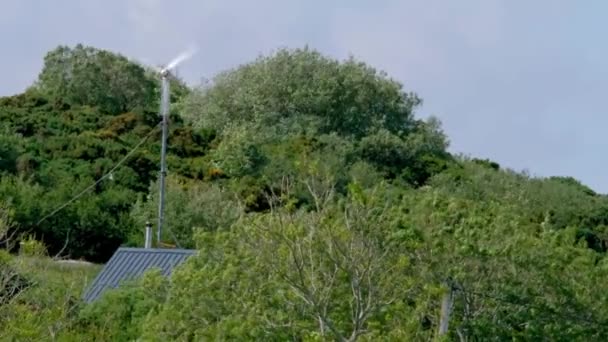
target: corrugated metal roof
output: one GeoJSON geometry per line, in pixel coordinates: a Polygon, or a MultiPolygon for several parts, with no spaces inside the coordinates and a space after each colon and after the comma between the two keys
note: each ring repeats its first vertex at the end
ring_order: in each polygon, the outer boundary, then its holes
{"type": "Polygon", "coordinates": [[[194,254],[196,250],[173,249],[119,248],[104,267],[84,294],[83,298],[85,302],[91,302],[99,298],[104,291],[109,288],[117,288],[123,281],[134,279],[140,276],[146,271],[152,268],[159,268],[164,276],[168,276],[175,267],[183,262],[190,256],[194,254]]]}

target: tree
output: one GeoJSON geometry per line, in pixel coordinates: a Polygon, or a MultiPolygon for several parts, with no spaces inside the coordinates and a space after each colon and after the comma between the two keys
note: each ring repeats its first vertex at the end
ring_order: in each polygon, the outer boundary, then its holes
{"type": "MultiPolygon", "coordinates": [[[[465,163],[468,179],[443,183],[444,174],[430,181],[430,186],[403,197],[404,201],[399,207],[405,213],[401,216],[402,234],[407,237],[420,234],[422,245],[418,253],[423,266],[419,271],[419,277],[430,284],[451,283],[454,292],[455,304],[450,324],[451,337],[466,340],[494,336],[500,339],[527,338],[537,339],[544,338],[559,340],[602,340],[608,331],[604,329],[606,317],[600,303],[604,290],[594,294],[579,289],[594,287],[593,282],[606,272],[602,265],[606,258],[578,241],[575,227],[559,227],[535,217],[539,206],[555,205],[554,190],[569,191],[573,189],[557,187],[553,182],[544,183],[515,174],[497,172],[493,169],[465,163]],[[553,191],[547,192],[549,185],[553,191]]],[[[576,198],[569,193],[570,200],[576,198]]]]}
{"type": "MultiPolygon", "coordinates": [[[[165,232],[163,232],[163,240],[179,245],[183,248],[195,248],[194,238],[197,230],[212,231],[229,229],[239,218],[243,213],[242,209],[239,204],[231,194],[217,185],[199,182],[195,182],[172,175],[167,178],[165,217],[165,232]]],[[[154,182],[150,187],[148,198],[142,198],[135,203],[131,210],[130,216],[134,221],[136,227],[144,227],[147,221],[154,223],[158,214],[158,182],[154,182]]],[[[139,246],[143,245],[143,234],[139,233],[136,238],[132,236],[129,240],[135,243],[139,246]]]]}
{"type": "Polygon", "coordinates": [[[265,125],[274,125],[284,120],[314,118],[320,133],[337,132],[341,134],[362,137],[375,127],[381,127],[398,134],[408,134],[413,127],[413,111],[422,102],[415,94],[403,92],[400,84],[372,68],[352,58],[342,63],[323,56],[315,51],[306,48],[291,50],[281,49],[271,56],[260,57],[255,61],[219,74],[210,84],[193,93],[184,103],[184,114],[195,126],[212,128],[221,131],[229,124],[258,123],[265,125]]]}
{"type": "MultiPolygon", "coordinates": [[[[273,209],[272,214],[257,214],[244,217],[228,231],[216,232],[200,232],[199,241],[200,253],[175,272],[168,296],[173,299],[164,303],[160,312],[148,321],[144,336],[153,340],[180,339],[332,339],[352,341],[390,334],[403,338],[407,334],[392,329],[411,325],[410,311],[406,304],[411,282],[408,257],[398,252],[400,247],[388,248],[384,241],[381,227],[392,219],[387,212],[379,211],[375,200],[370,197],[366,202],[355,203],[351,198],[344,207],[334,205],[331,188],[308,184],[318,205],[316,211],[273,209]]],[[[273,201],[282,201],[286,198],[276,197],[273,201]]]]}
{"type": "Polygon", "coordinates": [[[391,209],[377,207],[378,197],[356,190],[343,206],[334,207],[332,185],[319,186],[309,181],[306,185],[315,201],[315,210],[305,214],[301,212],[287,213],[278,210],[251,223],[259,236],[256,241],[265,261],[274,269],[281,283],[291,294],[284,297],[285,305],[292,307],[301,307],[302,312],[318,323],[317,334],[322,338],[332,337],[341,341],[355,341],[366,335],[373,336],[383,330],[382,324],[395,324],[386,320],[387,316],[402,318],[401,313],[393,312],[395,305],[400,306],[411,290],[412,281],[409,277],[410,266],[407,251],[387,244],[383,227],[391,224],[391,209]]]}
{"type": "Polygon", "coordinates": [[[45,57],[43,69],[40,73],[36,87],[53,98],[70,105],[82,105],[97,106],[103,111],[108,113],[117,114],[135,109],[151,109],[157,102],[154,97],[157,87],[153,79],[147,75],[145,69],[122,56],[108,51],[88,47],[78,44],[73,49],[66,46],[60,46],[49,52],[45,57]]]}
{"type": "MultiPolygon", "coordinates": [[[[342,195],[350,168],[358,162],[365,162],[387,178],[415,186],[422,186],[430,176],[443,170],[451,159],[446,150],[448,143],[436,118],[423,121],[414,118],[414,111],[422,101],[414,94],[405,92],[400,84],[369,66],[352,58],[345,61],[334,60],[308,48],[291,50],[285,49],[219,74],[213,81],[194,91],[184,100],[183,107],[185,120],[201,131],[212,131],[216,137],[209,155],[210,162],[223,177],[231,180],[231,189],[240,194],[249,211],[267,210],[266,195],[272,190],[277,190],[283,176],[301,178],[306,163],[331,164],[336,176],[334,185],[342,195]]],[[[304,188],[294,194],[300,205],[310,204],[309,195],[304,188]]]]}

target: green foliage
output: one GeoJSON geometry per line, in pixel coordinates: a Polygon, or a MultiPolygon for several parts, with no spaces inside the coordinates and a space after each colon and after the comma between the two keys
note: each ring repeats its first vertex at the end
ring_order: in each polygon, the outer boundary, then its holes
{"type": "Polygon", "coordinates": [[[91,335],[84,334],[79,329],[77,320],[79,307],[79,298],[83,288],[87,286],[99,269],[96,265],[58,262],[47,258],[21,257],[11,259],[11,266],[20,274],[27,275],[28,285],[24,290],[7,305],[0,306],[0,340],[7,341],[30,341],[51,340],[74,341],[91,340],[91,335]]]}
{"type": "MultiPolygon", "coordinates": [[[[197,128],[218,134],[209,155],[212,166],[225,178],[231,179],[231,188],[239,193],[248,210],[259,211],[268,209],[267,199],[286,175],[298,179],[309,177],[307,167],[317,165],[332,169],[334,186],[341,192],[349,179],[348,172],[355,163],[364,162],[386,177],[415,186],[423,185],[428,178],[444,169],[451,160],[446,150],[447,141],[436,118],[426,121],[416,120],[412,114],[421,101],[415,94],[404,92],[400,84],[365,64],[352,59],[341,62],[326,57],[307,48],[293,50],[285,49],[220,74],[209,84],[195,91],[186,98],[183,105],[184,117],[197,128]]],[[[310,204],[310,197],[305,188],[295,191],[294,200],[299,205],[310,204]]]]}
{"type": "Polygon", "coordinates": [[[441,130],[437,119],[432,118],[425,122],[416,122],[418,129],[410,134],[404,139],[384,129],[376,132],[362,139],[359,147],[362,158],[367,161],[374,164],[388,176],[392,178],[400,176],[409,183],[415,185],[423,185],[429,177],[443,170],[450,158],[446,152],[448,144],[441,130]]]}
{"type": "Polygon", "coordinates": [[[522,175],[501,173],[465,162],[466,178],[462,179],[462,173],[442,175],[433,180],[430,187],[414,193],[407,203],[407,211],[418,215],[407,215],[403,225],[407,227],[415,227],[426,236],[427,250],[434,252],[422,257],[429,266],[428,276],[439,280],[449,277],[458,289],[457,305],[454,312],[457,317],[455,332],[477,339],[492,335],[504,339],[510,338],[565,340],[602,340],[608,332],[600,328],[607,318],[597,301],[598,297],[580,289],[595,287],[593,279],[605,271],[600,265],[605,257],[580,243],[576,233],[580,218],[570,217],[558,224],[543,213],[554,208],[567,215],[569,204],[592,205],[596,199],[572,186],[559,186],[551,180],[530,179],[522,175]]]}
{"type": "Polygon", "coordinates": [[[345,135],[364,136],[374,127],[382,127],[399,134],[409,132],[413,123],[412,111],[422,102],[416,95],[403,93],[400,84],[365,64],[351,58],[343,63],[330,59],[313,50],[306,49],[280,50],[273,55],[261,57],[253,62],[219,74],[210,85],[200,89],[187,99],[184,106],[184,115],[198,127],[207,127],[222,131],[225,127],[235,124],[246,124],[274,125],[283,120],[300,119],[310,116],[316,119],[319,133],[338,132],[345,135]]]}
{"type": "MultiPolygon", "coordinates": [[[[404,92],[398,83],[363,63],[350,59],[340,63],[309,49],[283,50],[217,76],[212,85],[191,93],[179,80],[172,80],[172,108],[168,166],[178,176],[214,183],[208,186],[189,183],[190,195],[205,188],[235,193],[247,212],[269,210],[268,196],[278,191],[285,176],[300,180],[317,176],[318,171],[332,175],[331,182],[342,195],[350,178],[351,168],[365,164],[370,172],[416,186],[423,185],[430,176],[442,170],[450,158],[446,152],[447,142],[436,120],[425,122],[414,119],[413,112],[420,102],[416,95],[404,92]],[[383,144],[376,144],[382,134],[390,136],[383,144]]],[[[76,202],[45,219],[40,220],[101,177],[158,123],[157,110],[158,85],[152,72],[108,51],[78,45],[73,48],[61,46],[48,53],[37,83],[22,95],[0,99],[0,116],[6,133],[0,134],[0,170],[7,175],[0,183],[0,195],[11,199],[18,231],[29,233],[46,244],[51,255],[61,251],[66,255],[98,261],[107,260],[115,248],[123,242],[133,245],[141,243],[142,216],[131,215],[133,204],[147,202],[144,216],[155,222],[153,201],[136,200],[148,192],[158,173],[158,139],[154,136],[122,166],[76,202]]],[[[229,225],[225,219],[209,219],[213,215],[183,214],[173,217],[170,213],[167,222],[174,220],[175,231],[186,246],[192,246],[192,228],[229,225]]],[[[290,206],[310,207],[313,201],[306,187],[302,185],[292,195],[290,206]]]]}
{"type": "Polygon", "coordinates": [[[495,170],[499,170],[500,169],[500,165],[499,164],[488,159],[482,159],[474,158],[473,157],[472,162],[495,170]]]}
{"type": "Polygon", "coordinates": [[[124,284],[121,288],[106,292],[103,297],[94,303],[84,307],[79,316],[78,321],[81,329],[87,331],[87,335],[103,340],[122,341],[130,341],[135,340],[142,334],[143,322],[157,311],[159,304],[165,301],[167,282],[157,269],[148,272],[139,280],[124,284]]]}
{"type": "Polygon", "coordinates": [[[3,250],[0,250],[0,308],[9,304],[21,292],[28,287],[29,283],[14,267],[12,264],[12,258],[10,254],[3,250]]]}
{"type": "Polygon", "coordinates": [[[260,138],[256,136],[259,133],[242,126],[231,126],[223,131],[221,138],[221,142],[217,148],[213,150],[210,156],[215,166],[224,174],[230,177],[241,177],[250,174],[255,174],[256,172],[264,162],[264,158],[260,151],[259,142],[260,138]]]}
{"type": "Polygon", "coordinates": [[[153,96],[155,92],[155,84],[142,67],[128,61],[125,57],[103,50],[78,45],[72,49],[66,46],[60,46],[46,54],[44,61],[44,66],[36,85],[39,90],[64,103],[72,106],[77,105],[97,106],[104,112],[116,114],[138,108],[147,109],[156,102],[153,96]]]}
{"type": "Polygon", "coordinates": [[[21,240],[19,249],[20,255],[27,256],[35,257],[46,256],[46,249],[44,244],[38,241],[31,236],[26,237],[28,238],[21,240]]]}
{"type": "MultiPolygon", "coordinates": [[[[157,125],[157,76],[117,54],[79,45],[73,48],[60,47],[48,53],[38,83],[23,94],[0,99],[0,119],[3,124],[0,134],[0,197],[8,203],[15,223],[8,233],[17,240],[24,232],[46,244],[51,255],[58,253],[76,258],[84,257],[96,261],[106,261],[116,248],[142,228],[134,226],[128,212],[141,194],[147,192],[158,173],[159,151],[158,134],[153,134],[145,144],[107,178],[75,202],[46,218],[50,214],[103,176],[157,125]]],[[[181,119],[173,114],[169,152],[176,155],[179,159],[170,159],[169,167],[184,175],[196,176],[197,166],[193,161],[205,154],[208,141],[182,124],[181,119]]],[[[178,101],[189,91],[179,80],[172,80],[173,100],[178,101]]]]}
{"type": "Polygon", "coordinates": [[[38,84],[21,95],[0,99],[0,237],[9,251],[21,240],[20,257],[0,251],[0,331],[0,340],[122,341],[211,340],[385,341],[518,340],[596,341],[608,340],[608,286],[604,280],[608,275],[608,199],[570,177],[535,178],[508,170],[489,160],[457,158],[447,153],[448,141],[437,119],[419,120],[413,116],[421,101],[387,76],[354,59],[335,61],[309,49],[282,50],[218,75],[212,83],[191,92],[178,80],[172,80],[172,107],[168,165],[165,242],[178,241],[181,246],[199,251],[167,279],[154,271],[105,294],[99,301],[86,306],[78,299],[97,267],[57,262],[40,256],[47,246],[49,253],[105,261],[120,244],[142,246],[145,221],[156,222],[158,203],[158,140],[155,135],[107,178],[70,205],[41,221],[48,214],[99,179],[157,125],[158,87],[152,72],[109,52],[78,46],[58,48],[48,53],[38,84]],[[438,336],[442,300],[451,292],[453,300],[447,335],[438,336]]]}
{"type": "MultiPolygon", "coordinates": [[[[215,231],[229,228],[239,217],[242,213],[240,206],[229,193],[216,185],[190,181],[169,176],[166,181],[166,191],[165,230],[162,237],[164,241],[175,243],[174,237],[183,248],[192,248],[196,246],[193,237],[198,230],[215,231]]],[[[137,227],[141,227],[140,231],[143,232],[146,222],[154,222],[158,214],[158,184],[156,183],[151,186],[148,198],[139,200],[133,207],[130,214],[137,227]]],[[[138,246],[143,245],[143,234],[129,240],[136,242],[138,246]]]]}
{"type": "MultiPolygon", "coordinates": [[[[153,271],[140,281],[106,293],[102,299],[83,308],[62,303],[56,311],[47,306],[65,298],[66,294],[46,294],[41,317],[33,315],[18,301],[9,304],[11,316],[21,318],[20,329],[11,328],[4,334],[28,340],[43,333],[35,324],[52,327],[58,338],[117,340],[339,340],[343,341],[408,340],[606,340],[608,313],[603,306],[608,289],[603,281],[608,274],[605,255],[592,249],[578,236],[577,219],[567,220],[571,225],[562,227],[547,219],[538,220],[537,215],[550,207],[561,210],[558,204],[566,198],[588,205],[602,198],[585,192],[578,185],[547,179],[532,179],[524,175],[497,170],[464,160],[431,179],[428,185],[414,190],[384,181],[372,182],[366,178],[369,165],[360,163],[351,169],[352,180],[343,194],[337,192],[331,174],[307,164],[307,177],[286,180],[269,199],[270,212],[239,214],[235,221],[231,218],[222,229],[201,229],[196,231],[197,254],[175,270],[169,281],[153,271]],[[448,335],[439,339],[437,330],[445,281],[453,287],[454,302],[448,335]],[[293,196],[304,188],[309,190],[311,206],[298,208],[290,205],[293,196]],[[54,319],[62,323],[61,327],[47,323],[54,319]]],[[[187,221],[192,213],[224,199],[202,193],[222,194],[209,188],[188,192],[191,187],[170,177],[170,191],[181,206],[193,205],[177,216],[187,221]]],[[[144,211],[145,203],[136,205],[144,211]]]]}
{"type": "MultiPolygon", "coordinates": [[[[399,252],[400,247],[382,248],[382,234],[374,229],[382,226],[390,217],[387,213],[374,210],[374,199],[369,198],[369,205],[350,204],[346,207],[319,206],[319,211],[308,212],[302,211],[288,212],[281,210],[268,215],[253,215],[242,220],[232,230],[219,233],[202,232],[199,236],[200,253],[173,275],[169,297],[174,298],[165,303],[159,313],[150,322],[143,337],[155,340],[221,339],[274,340],[299,339],[310,340],[334,338],[340,340],[349,340],[410,324],[411,311],[404,304],[405,295],[410,291],[411,282],[409,258],[399,252]]],[[[312,195],[323,203],[331,203],[321,192],[312,195]]]]}

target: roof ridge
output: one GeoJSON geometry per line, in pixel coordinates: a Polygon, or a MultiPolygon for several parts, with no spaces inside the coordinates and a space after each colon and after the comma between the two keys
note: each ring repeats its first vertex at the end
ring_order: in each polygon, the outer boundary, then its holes
{"type": "Polygon", "coordinates": [[[197,249],[180,249],[174,248],[176,249],[170,248],[172,249],[154,248],[149,248],[129,247],[120,247],[115,251],[117,252],[121,251],[125,251],[145,253],[175,253],[188,254],[192,254],[196,253],[197,249]]]}

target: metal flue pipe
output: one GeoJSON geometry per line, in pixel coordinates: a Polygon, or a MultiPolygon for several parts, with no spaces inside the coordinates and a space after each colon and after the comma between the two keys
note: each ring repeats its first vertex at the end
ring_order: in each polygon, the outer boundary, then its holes
{"type": "Polygon", "coordinates": [[[144,249],[145,247],[147,249],[152,248],[152,237],[153,235],[152,230],[152,226],[150,222],[146,222],[145,233],[145,238],[144,249]]]}

